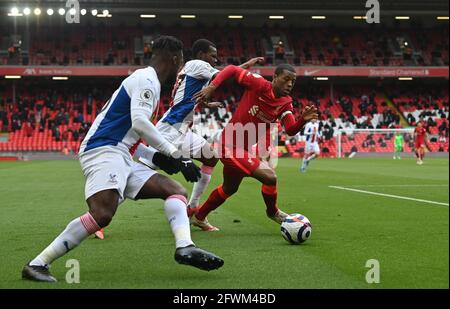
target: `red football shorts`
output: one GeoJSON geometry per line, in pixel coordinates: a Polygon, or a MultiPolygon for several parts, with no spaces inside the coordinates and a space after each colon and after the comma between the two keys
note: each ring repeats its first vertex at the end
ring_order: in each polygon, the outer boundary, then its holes
{"type": "Polygon", "coordinates": [[[253,155],[244,150],[234,150],[231,154],[231,152],[226,153],[227,155],[224,154],[221,159],[220,159],[224,166],[223,173],[229,175],[239,177],[243,177],[250,176],[260,165],[260,160],[253,155]]]}
{"type": "Polygon", "coordinates": [[[423,139],[417,139],[415,142],[415,149],[422,148],[420,147],[424,146],[425,143],[423,139]]]}

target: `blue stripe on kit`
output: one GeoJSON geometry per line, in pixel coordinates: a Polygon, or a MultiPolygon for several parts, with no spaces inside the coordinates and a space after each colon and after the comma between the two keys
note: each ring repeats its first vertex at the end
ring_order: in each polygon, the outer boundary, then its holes
{"type": "Polygon", "coordinates": [[[99,147],[109,145],[117,145],[124,137],[131,127],[132,124],[130,110],[130,104],[131,100],[123,86],[122,87],[106,113],[105,117],[101,122],[95,133],[90,138],[84,151],[87,151],[99,147]]]}
{"type": "Polygon", "coordinates": [[[192,99],[194,94],[200,91],[207,82],[207,80],[198,80],[193,77],[186,75],[184,94],[183,99],[178,103],[171,107],[171,109],[169,113],[162,121],[171,125],[173,125],[177,123],[181,123],[186,117],[194,108],[195,104],[194,100],[192,99]]]}

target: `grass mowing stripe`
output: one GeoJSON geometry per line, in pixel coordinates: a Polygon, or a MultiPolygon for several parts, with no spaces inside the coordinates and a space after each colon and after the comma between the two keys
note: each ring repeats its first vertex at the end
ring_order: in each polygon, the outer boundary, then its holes
{"type": "Polygon", "coordinates": [[[414,201],[431,204],[441,205],[445,206],[449,206],[449,204],[447,203],[438,202],[434,201],[419,199],[401,196],[394,195],[381,193],[369,191],[354,189],[345,187],[335,186],[329,186],[329,188],[331,188],[356,192],[368,194],[381,196],[394,198],[408,200],[414,201]]]}

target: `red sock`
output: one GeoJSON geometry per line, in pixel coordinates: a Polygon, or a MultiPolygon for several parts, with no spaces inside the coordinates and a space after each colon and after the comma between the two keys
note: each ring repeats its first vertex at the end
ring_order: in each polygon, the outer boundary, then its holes
{"type": "Polygon", "coordinates": [[[420,159],[423,160],[424,158],[425,152],[421,152],[420,155],[420,159]]]}
{"type": "Polygon", "coordinates": [[[274,186],[262,185],[262,193],[266,206],[266,212],[268,216],[274,216],[278,210],[277,205],[276,207],[277,197],[277,187],[275,184],[274,186]]]}
{"type": "Polygon", "coordinates": [[[221,185],[213,191],[210,195],[205,203],[200,207],[199,211],[195,214],[196,218],[200,220],[204,220],[210,212],[214,210],[224,203],[229,196],[223,191],[222,185],[221,185]]]}

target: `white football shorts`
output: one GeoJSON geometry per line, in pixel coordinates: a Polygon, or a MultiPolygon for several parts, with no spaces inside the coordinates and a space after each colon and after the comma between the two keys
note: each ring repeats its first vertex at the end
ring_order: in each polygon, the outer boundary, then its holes
{"type": "Polygon", "coordinates": [[[320,153],[320,148],[318,143],[316,142],[310,143],[312,142],[306,142],[305,153],[320,153]]]}
{"type": "Polygon", "coordinates": [[[134,199],[148,179],[157,173],[157,172],[140,163],[133,161],[131,155],[127,154],[113,146],[104,146],[89,151],[80,155],[79,160],[82,170],[86,180],[85,191],[85,198],[86,200],[93,195],[98,192],[109,189],[116,189],[120,196],[120,204],[125,198],[134,199]]]}

